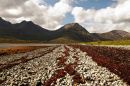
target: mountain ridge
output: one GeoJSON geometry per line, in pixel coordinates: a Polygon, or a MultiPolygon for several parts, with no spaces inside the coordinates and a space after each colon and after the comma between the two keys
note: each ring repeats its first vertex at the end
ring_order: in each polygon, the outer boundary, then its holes
{"type": "Polygon", "coordinates": [[[40,26],[36,24],[31,21],[23,21],[19,23],[13,24],[5,20],[0,17],[0,38],[5,37],[14,38],[20,40],[36,40],[40,41],[47,42],[57,43],[57,41],[61,41],[64,40],[62,41],[75,42],[84,42],[97,41],[114,40],[126,39],[130,39],[130,33],[129,33],[125,31],[119,30],[115,30],[108,32],[100,34],[98,33],[91,33],[89,32],[83,27],[79,24],[77,23],[70,23],[63,26],[57,30],[51,31],[41,27],[42,26],[40,26]]]}

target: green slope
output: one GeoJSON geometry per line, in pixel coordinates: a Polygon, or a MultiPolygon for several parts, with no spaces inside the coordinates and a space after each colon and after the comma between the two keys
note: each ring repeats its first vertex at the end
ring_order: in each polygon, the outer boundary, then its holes
{"type": "Polygon", "coordinates": [[[118,40],[116,41],[103,41],[91,42],[85,42],[81,44],[84,44],[97,45],[130,45],[130,40],[118,40]]]}
{"type": "Polygon", "coordinates": [[[68,37],[62,37],[55,39],[47,42],[49,43],[53,43],[66,44],[76,43],[80,43],[80,41],[74,40],[68,37]]]}

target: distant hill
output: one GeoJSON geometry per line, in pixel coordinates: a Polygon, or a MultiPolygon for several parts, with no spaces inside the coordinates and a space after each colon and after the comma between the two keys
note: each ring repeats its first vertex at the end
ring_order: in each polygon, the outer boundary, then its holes
{"type": "Polygon", "coordinates": [[[130,39],[130,33],[124,31],[118,30],[114,30],[110,32],[100,34],[96,33],[90,33],[83,27],[77,23],[73,23],[67,24],[57,30],[53,31],[50,31],[35,24],[31,21],[23,21],[20,23],[13,24],[5,20],[0,17],[0,39],[1,41],[1,38],[4,43],[4,38],[7,38],[10,43],[12,41],[10,40],[17,41],[15,40],[21,41],[21,40],[26,42],[27,41],[36,42],[36,41],[40,42],[51,43],[68,43],[83,42],[100,41],[110,40],[129,39],[130,39]]]}
{"type": "Polygon", "coordinates": [[[126,39],[130,39],[130,33],[126,32],[127,31],[118,30],[115,30],[105,33],[99,35],[105,39],[110,40],[119,40],[126,39]]]}

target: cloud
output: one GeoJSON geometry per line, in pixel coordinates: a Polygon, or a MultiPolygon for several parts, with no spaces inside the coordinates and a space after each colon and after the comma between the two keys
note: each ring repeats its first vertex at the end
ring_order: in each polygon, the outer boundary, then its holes
{"type": "Polygon", "coordinates": [[[85,9],[82,7],[74,7],[72,13],[73,16],[74,14],[75,22],[77,22],[81,24],[86,27],[87,27],[87,29],[91,32],[106,32],[114,29],[118,29],[123,30],[130,31],[130,25],[127,23],[130,23],[130,0],[117,0],[117,5],[114,7],[108,7],[97,10],[93,9],[85,9]]]}
{"type": "Polygon", "coordinates": [[[8,0],[0,0],[0,7],[1,9],[8,8],[14,8],[20,6],[24,4],[24,2],[29,1],[27,0],[10,0],[12,1],[8,0]]]}
{"type": "Polygon", "coordinates": [[[12,1],[8,0],[0,0],[0,16],[3,17],[8,20],[15,23],[16,22],[21,22],[22,20],[33,21],[35,23],[44,27],[52,30],[59,26],[63,22],[63,18],[64,19],[66,14],[71,11],[72,7],[71,6],[71,2],[72,4],[73,0],[60,0],[55,3],[54,6],[48,5],[45,3],[43,3],[44,1],[41,2],[41,0],[10,0],[12,1]]]}
{"type": "Polygon", "coordinates": [[[0,17],[1,17],[14,23],[24,21],[22,20],[32,21],[37,24],[41,26],[50,30],[53,30],[62,25],[64,18],[66,18],[66,14],[71,13],[74,17],[75,21],[73,22],[77,22],[84,26],[88,31],[93,32],[106,32],[114,29],[118,29],[123,30],[130,31],[130,24],[129,26],[130,20],[130,0],[114,0],[114,1],[118,2],[113,5],[109,7],[103,8],[98,10],[94,9],[84,9],[84,7],[78,7],[74,6],[74,3],[81,1],[86,1],[84,0],[57,0],[57,2],[53,5],[51,5],[45,2],[45,0],[0,0],[0,17]]]}

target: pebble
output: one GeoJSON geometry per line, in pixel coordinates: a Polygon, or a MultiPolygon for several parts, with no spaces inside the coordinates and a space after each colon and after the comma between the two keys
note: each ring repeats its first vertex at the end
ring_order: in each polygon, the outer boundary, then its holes
{"type": "MultiPolygon", "coordinates": [[[[113,73],[108,70],[108,69],[104,67],[98,66],[98,64],[92,60],[92,57],[89,57],[86,52],[84,52],[77,48],[73,48],[69,46],[63,45],[61,45],[53,50],[53,51],[42,56],[29,61],[25,63],[22,63],[13,67],[10,69],[6,69],[1,72],[0,73],[0,80],[6,78],[4,77],[8,77],[6,81],[1,84],[0,85],[1,86],[44,86],[43,83],[47,80],[51,78],[54,74],[55,71],[59,69],[63,69],[63,67],[61,67],[57,66],[57,58],[65,56],[64,52],[66,47],[69,49],[68,54],[69,52],[69,56],[64,57],[68,60],[64,63],[69,64],[73,63],[77,60],[74,58],[73,58],[74,56],[78,58],[79,59],[77,67],[74,69],[79,73],[83,75],[85,83],[75,85],[76,86],[128,86],[122,79],[113,73]]],[[[13,59],[17,59],[23,56],[29,55],[30,56],[26,58],[32,58],[35,56],[39,56],[43,53],[48,50],[50,50],[54,47],[50,47],[48,48],[40,49],[26,53],[11,55],[8,56],[3,59],[3,61],[0,57],[0,61],[6,62],[6,58],[7,60],[8,61],[12,61],[13,59]]],[[[73,75],[69,75],[68,72],[64,77],[57,79],[55,86],[74,86],[74,83],[73,78],[72,80],[73,75]]]]}

